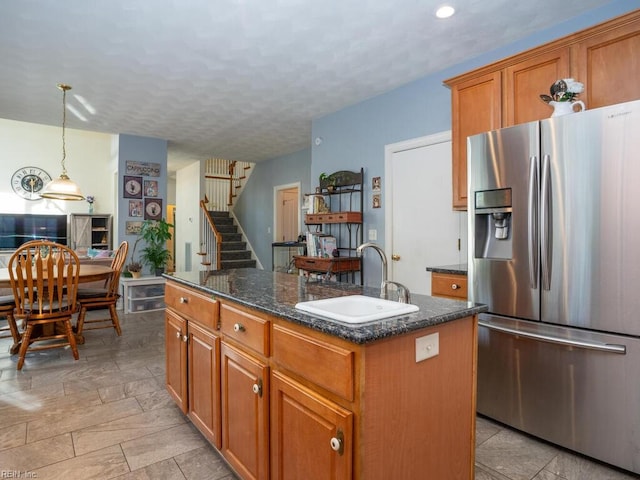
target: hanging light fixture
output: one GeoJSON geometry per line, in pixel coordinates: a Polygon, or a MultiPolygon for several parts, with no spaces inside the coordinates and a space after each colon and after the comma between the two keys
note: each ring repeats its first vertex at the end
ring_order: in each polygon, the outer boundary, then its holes
{"type": "Polygon", "coordinates": [[[62,172],[59,178],[53,180],[46,185],[40,193],[40,197],[58,200],[85,200],[81,192],[79,186],[68,177],[65,165],[66,152],[65,137],[66,115],[66,92],[73,87],[65,84],[58,84],[57,86],[63,93],[63,109],[62,132],[62,172]]]}

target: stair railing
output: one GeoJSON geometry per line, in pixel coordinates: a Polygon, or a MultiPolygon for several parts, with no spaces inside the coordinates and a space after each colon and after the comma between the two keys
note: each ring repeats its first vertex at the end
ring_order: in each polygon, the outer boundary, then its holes
{"type": "Polygon", "coordinates": [[[212,210],[221,211],[229,211],[233,204],[233,200],[238,194],[238,190],[242,187],[243,183],[248,177],[248,172],[251,168],[251,164],[247,162],[232,161],[215,158],[211,158],[206,161],[205,171],[206,187],[206,194],[211,200],[212,210]]]}
{"type": "Polygon", "coordinates": [[[208,209],[209,200],[205,195],[205,199],[200,201],[201,214],[202,218],[201,224],[203,231],[201,237],[201,247],[198,254],[204,257],[200,264],[210,266],[210,269],[219,270],[221,262],[221,250],[222,236],[216,228],[208,209]]]}

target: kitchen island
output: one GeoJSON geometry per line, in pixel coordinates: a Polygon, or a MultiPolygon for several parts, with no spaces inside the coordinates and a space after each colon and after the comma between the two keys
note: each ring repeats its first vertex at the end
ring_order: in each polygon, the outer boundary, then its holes
{"type": "Polygon", "coordinates": [[[179,272],[166,276],[166,315],[167,389],[194,424],[219,451],[243,479],[355,479],[422,478],[473,479],[474,450],[477,313],[484,311],[484,306],[421,295],[412,295],[412,303],[419,307],[419,312],[356,326],[312,316],[295,309],[298,302],[356,294],[378,297],[379,290],[350,284],[306,282],[302,277],[251,269],[210,272],[179,272]]]}

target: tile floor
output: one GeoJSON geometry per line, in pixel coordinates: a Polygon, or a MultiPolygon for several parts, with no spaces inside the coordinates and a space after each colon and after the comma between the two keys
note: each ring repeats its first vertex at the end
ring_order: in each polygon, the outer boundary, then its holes
{"type": "MultiPolygon", "coordinates": [[[[0,340],[0,472],[0,478],[36,478],[40,480],[108,479],[137,480],[181,479],[204,480],[231,480],[236,478],[217,453],[178,410],[164,389],[164,332],[162,311],[120,316],[124,335],[118,338],[111,329],[86,332],[86,343],[80,346],[80,361],[74,361],[68,350],[57,349],[28,355],[22,373],[15,370],[16,358],[7,353],[10,340],[0,340]]],[[[530,438],[483,418],[478,418],[477,430],[476,480],[617,480],[638,478],[530,438]]]]}

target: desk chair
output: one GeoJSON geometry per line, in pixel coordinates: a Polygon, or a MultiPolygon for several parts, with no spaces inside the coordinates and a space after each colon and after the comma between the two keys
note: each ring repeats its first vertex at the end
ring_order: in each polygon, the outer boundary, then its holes
{"type": "Polygon", "coordinates": [[[78,293],[78,301],[80,305],[80,311],[76,326],[76,331],[79,343],[84,343],[83,331],[85,330],[85,324],[100,324],[90,327],[86,327],[86,330],[105,328],[114,328],[118,336],[122,335],[116,308],[116,303],[119,297],[119,280],[128,251],[128,243],[124,240],[116,251],[111,264],[112,274],[105,282],[104,288],[100,289],[80,289],[78,293]],[[86,315],[89,310],[97,310],[100,309],[108,309],[110,314],[109,318],[104,318],[87,320],[86,315]]]}
{"type": "Polygon", "coordinates": [[[77,309],[76,301],[79,279],[80,262],[75,252],[66,246],[48,241],[31,241],[18,248],[10,258],[8,266],[11,285],[15,301],[15,318],[23,321],[24,330],[19,351],[18,370],[22,369],[27,351],[35,351],[70,346],[74,359],[78,360],[79,356],[70,320],[77,309]],[[41,346],[30,346],[37,342],[42,342],[41,346]],[[55,330],[58,325],[62,325],[62,331],[55,330]]]}

